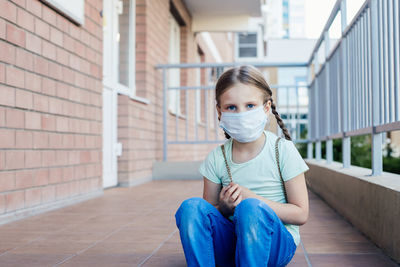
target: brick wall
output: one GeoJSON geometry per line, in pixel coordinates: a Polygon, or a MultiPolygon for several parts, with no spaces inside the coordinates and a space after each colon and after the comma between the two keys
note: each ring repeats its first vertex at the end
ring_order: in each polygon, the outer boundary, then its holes
{"type": "MultiPolygon", "coordinates": [[[[163,149],[162,108],[162,75],[160,70],[155,69],[155,65],[168,63],[169,39],[169,19],[171,15],[169,0],[154,0],[150,1],[136,0],[136,94],[149,100],[150,104],[141,103],[126,96],[120,95],[118,99],[118,139],[123,145],[123,152],[118,161],[118,180],[123,185],[132,185],[138,182],[151,179],[154,161],[162,160],[163,149]]],[[[199,46],[204,53],[203,58],[204,62],[215,62],[205,42],[191,31],[191,17],[181,0],[174,0],[173,3],[186,26],[181,26],[181,62],[195,62],[199,46]]],[[[205,156],[215,145],[169,145],[168,157],[170,161],[194,160],[202,160],[205,156]]],[[[195,133],[194,124],[194,110],[190,109],[186,118],[179,118],[179,138],[185,138],[185,125],[187,119],[190,123],[188,131],[189,138],[193,138],[195,133]]],[[[221,42],[227,39],[225,34],[212,34],[219,37],[220,42],[216,44],[225,61],[233,61],[233,53],[225,52],[233,43],[221,42]]],[[[194,85],[196,81],[196,69],[181,71],[181,84],[194,85]]],[[[170,139],[175,138],[175,124],[176,116],[168,114],[169,126],[167,131],[170,139]]],[[[195,97],[194,92],[188,93],[189,107],[193,107],[195,97]]],[[[198,125],[199,138],[204,137],[205,133],[204,125],[198,125]]],[[[181,110],[186,111],[185,101],[186,96],[182,92],[181,97],[181,110]]],[[[210,105],[214,105],[213,92],[208,97],[210,105]]],[[[210,128],[209,134],[214,136],[215,130],[210,128]]],[[[209,113],[211,121],[213,115],[209,113]]]]}
{"type": "Polygon", "coordinates": [[[61,203],[65,200],[87,196],[101,190],[102,106],[102,21],[99,13],[102,8],[102,0],[85,0],[85,26],[78,26],[38,0],[0,0],[0,219],[8,216],[51,203],[61,203]]]}

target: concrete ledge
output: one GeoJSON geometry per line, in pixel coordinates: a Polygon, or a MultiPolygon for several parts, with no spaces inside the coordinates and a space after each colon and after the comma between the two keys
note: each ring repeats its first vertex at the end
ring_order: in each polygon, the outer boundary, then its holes
{"type": "Polygon", "coordinates": [[[152,181],[152,177],[150,175],[149,177],[145,177],[133,179],[128,181],[123,181],[119,182],[117,186],[120,187],[129,187],[136,186],[152,181]]]}
{"type": "Polygon", "coordinates": [[[29,208],[26,208],[5,214],[0,216],[0,225],[8,223],[26,218],[32,216],[58,209],[91,199],[103,195],[103,189],[96,191],[87,194],[75,196],[70,198],[60,200],[53,202],[40,205],[29,208]]]}
{"type": "Polygon", "coordinates": [[[176,180],[176,179],[180,180],[184,179],[185,180],[193,180],[202,179],[202,175],[198,171],[201,161],[192,162],[188,161],[186,162],[155,162],[153,166],[153,180],[163,180],[172,179],[176,180]]]}
{"type": "Polygon", "coordinates": [[[353,166],[347,169],[342,168],[342,164],[335,162],[328,165],[325,161],[307,160],[310,169],[306,174],[306,179],[308,187],[322,198],[333,208],[350,222],[368,237],[388,255],[400,264],[400,175],[389,173],[384,173],[380,176],[370,176],[372,170],[353,166]]]}

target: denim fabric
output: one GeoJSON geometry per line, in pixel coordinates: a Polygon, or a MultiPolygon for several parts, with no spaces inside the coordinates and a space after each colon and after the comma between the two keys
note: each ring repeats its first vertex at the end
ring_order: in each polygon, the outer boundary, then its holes
{"type": "Polygon", "coordinates": [[[212,205],[201,197],[193,197],[183,201],[175,214],[176,224],[179,230],[182,245],[188,267],[197,266],[205,267],[210,266],[218,266],[223,267],[227,266],[246,267],[279,266],[284,266],[289,263],[297,249],[292,236],[287,230],[277,215],[267,204],[256,198],[249,198],[241,201],[235,209],[232,221],[226,218],[212,205]]]}

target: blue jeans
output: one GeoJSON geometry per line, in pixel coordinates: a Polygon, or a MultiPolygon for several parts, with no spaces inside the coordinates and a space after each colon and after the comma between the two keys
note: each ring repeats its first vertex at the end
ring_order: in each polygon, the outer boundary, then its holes
{"type": "Polygon", "coordinates": [[[212,205],[201,197],[193,197],[183,201],[175,215],[176,223],[180,233],[180,237],[188,267],[197,266],[205,267],[208,266],[216,267],[233,266],[240,267],[283,266],[289,263],[296,251],[296,247],[292,235],[287,230],[277,215],[267,204],[256,198],[248,198],[241,201],[234,211],[233,221],[226,218],[212,205]]]}

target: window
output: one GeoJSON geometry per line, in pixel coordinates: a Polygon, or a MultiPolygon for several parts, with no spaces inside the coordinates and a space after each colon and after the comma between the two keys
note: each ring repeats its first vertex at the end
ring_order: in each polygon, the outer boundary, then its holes
{"type": "MultiPolygon", "coordinates": [[[[175,18],[171,15],[170,22],[170,32],[169,55],[169,64],[175,64],[180,62],[180,28],[178,23],[175,18]]],[[[168,94],[169,100],[169,110],[174,114],[181,115],[181,106],[180,101],[181,97],[180,90],[169,90],[168,94]]],[[[168,78],[168,87],[180,87],[180,70],[177,68],[174,69],[169,69],[168,78]]]]}
{"type": "Polygon", "coordinates": [[[257,44],[258,42],[257,33],[238,33],[238,58],[253,58],[258,57],[258,48],[257,44]]]}
{"type": "Polygon", "coordinates": [[[104,59],[103,70],[103,84],[108,87],[114,89],[119,93],[129,96],[145,103],[149,101],[136,96],[135,87],[136,76],[135,71],[135,0],[108,0],[104,2],[104,15],[103,32],[104,36],[103,45],[103,55],[104,59]]]}

